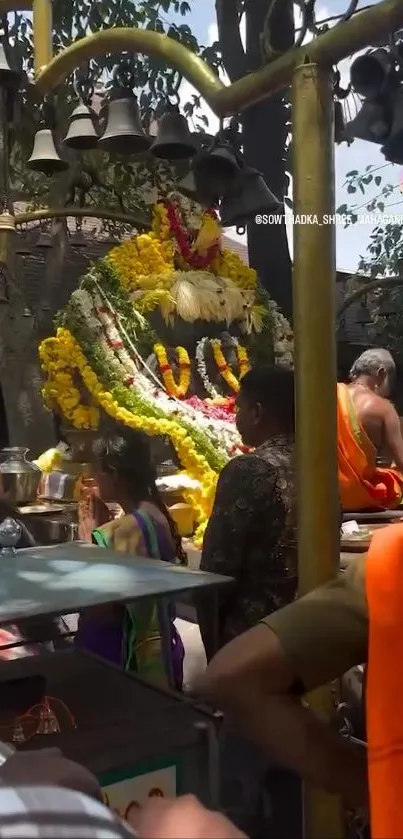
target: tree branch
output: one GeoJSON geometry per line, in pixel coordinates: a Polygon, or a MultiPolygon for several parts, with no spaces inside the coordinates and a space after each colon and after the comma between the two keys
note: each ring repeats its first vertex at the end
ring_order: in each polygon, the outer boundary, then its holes
{"type": "Polygon", "coordinates": [[[350,295],[345,299],[339,308],[337,314],[337,319],[339,320],[347,308],[348,308],[361,297],[375,290],[386,288],[395,288],[403,285],[403,276],[396,277],[391,277],[375,280],[365,284],[350,295]]]}
{"type": "Polygon", "coordinates": [[[231,82],[238,80],[247,73],[246,57],[240,34],[239,21],[239,7],[241,4],[235,0],[216,0],[215,4],[219,41],[223,64],[226,72],[231,82]]]}

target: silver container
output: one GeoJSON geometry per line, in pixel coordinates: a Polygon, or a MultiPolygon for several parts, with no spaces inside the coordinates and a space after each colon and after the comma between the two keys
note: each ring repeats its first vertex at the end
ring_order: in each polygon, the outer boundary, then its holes
{"type": "Polygon", "coordinates": [[[16,752],[15,748],[10,744],[0,741],[0,767],[16,752]]]}
{"type": "Polygon", "coordinates": [[[0,450],[0,473],[3,492],[9,503],[15,506],[21,506],[33,502],[36,498],[42,474],[41,470],[34,464],[27,460],[27,456],[28,449],[24,447],[8,447],[0,450]]]}

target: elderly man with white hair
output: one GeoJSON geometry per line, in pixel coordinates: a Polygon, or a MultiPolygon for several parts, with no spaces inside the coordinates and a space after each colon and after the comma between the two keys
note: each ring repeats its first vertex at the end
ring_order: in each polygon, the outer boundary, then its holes
{"type": "Polygon", "coordinates": [[[389,398],[391,394],[396,374],[394,359],[386,349],[374,348],[362,353],[350,369],[350,384],[337,384],[338,453],[339,480],[341,504],[344,511],[353,511],[397,508],[403,498],[403,440],[399,416],[389,398]],[[385,454],[396,468],[382,468],[377,465],[377,457],[379,453],[385,454]]]}

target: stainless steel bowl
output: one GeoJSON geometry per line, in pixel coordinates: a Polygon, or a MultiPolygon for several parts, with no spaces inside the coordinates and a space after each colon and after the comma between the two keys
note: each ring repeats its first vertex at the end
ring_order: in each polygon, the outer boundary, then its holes
{"type": "Polygon", "coordinates": [[[3,489],[9,503],[15,506],[21,506],[28,504],[36,499],[38,490],[42,475],[41,471],[13,472],[2,471],[0,467],[3,489]]]}

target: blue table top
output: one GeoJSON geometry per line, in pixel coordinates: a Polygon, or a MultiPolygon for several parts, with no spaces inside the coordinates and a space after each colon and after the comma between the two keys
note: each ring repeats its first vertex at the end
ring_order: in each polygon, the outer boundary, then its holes
{"type": "Polygon", "coordinates": [[[14,556],[0,556],[0,626],[34,616],[53,616],[77,612],[96,605],[119,602],[124,603],[151,596],[173,596],[191,590],[229,584],[231,578],[176,566],[157,560],[150,560],[79,542],[73,542],[60,545],[18,550],[14,556]]]}

